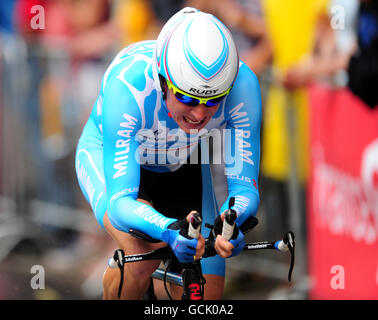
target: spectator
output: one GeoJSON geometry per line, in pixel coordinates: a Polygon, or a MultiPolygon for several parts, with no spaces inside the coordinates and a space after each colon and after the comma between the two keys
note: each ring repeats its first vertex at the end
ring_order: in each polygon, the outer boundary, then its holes
{"type": "MultiPolygon", "coordinates": [[[[272,69],[273,82],[269,90],[264,111],[262,139],[262,155],[261,166],[264,179],[263,192],[268,217],[277,228],[277,234],[289,228],[289,201],[288,185],[291,169],[291,163],[295,164],[293,168],[299,183],[300,200],[300,208],[303,218],[305,205],[304,200],[305,188],[307,179],[309,146],[308,135],[308,103],[305,85],[314,78],[320,76],[317,69],[322,69],[322,65],[328,65],[335,52],[334,35],[331,28],[327,11],[329,2],[325,0],[314,0],[310,1],[290,0],[285,1],[273,0],[265,0],[263,4],[263,10],[268,33],[273,52],[272,69]]],[[[302,228],[306,228],[303,223],[302,228]]]]}
{"type": "Polygon", "coordinates": [[[290,178],[290,171],[294,170],[299,183],[301,220],[301,228],[305,230],[305,213],[306,203],[305,199],[308,171],[309,139],[308,134],[309,128],[307,86],[315,81],[325,81],[329,84],[342,86],[346,84],[346,70],[350,57],[355,50],[354,23],[358,4],[356,0],[304,1],[288,0],[284,4],[274,0],[268,0],[264,3],[268,28],[273,48],[273,76],[275,81],[269,93],[264,117],[263,134],[262,171],[265,179],[265,198],[270,216],[275,222],[277,217],[282,220],[281,230],[289,228],[289,210],[294,210],[285,199],[290,199],[287,182],[290,178]],[[342,15],[342,26],[338,26],[336,13],[342,15]],[[290,145],[294,146],[294,155],[290,151],[290,145]],[[295,163],[290,168],[290,162],[295,163]]]}
{"type": "Polygon", "coordinates": [[[349,81],[348,85],[352,92],[358,96],[371,108],[375,108],[378,104],[378,94],[377,90],[378,76],[378,5],[377,1],[361,1],[361,5],[359,13],[358,30],[358,49],[359,49],[351,59],[348,67],[349,81]]]}
{"type": "MultiPolygon", "coordinates": [[[[54,1],[20,0],[17,5],[18,27],[28,46],[28,67],[25,72],[30,71],[29,86],[27,94],[28,99],[23,107],[28,118],[27,129],[35,179],[32,197],[68,207],[84,207],[83,202],[76,198],[78,194],[72,186],[76,186],[73,164],[73,147],[95,101],[101,78],[108,62],[108,55],[113,57],[113,50],[119,45],[120,33],[117,25],[111,16],[112,4],[110,0],[58,0],[54,1]],[[32,29],[29,21],[32,17],[31,8],[35,5],[41,5],[44,10],[45,28],[41,30],[32,29]]],[[[44,231],[52,233],[51,237],[60,249],[46,252],[46,261],[58,262],[67,267],[77,262],[92,250],[94,241],[98,240],[98,244],[106,244],[106,238],[94,239],[91,234],[81,234],[66,228],[45,228],[44,231]]],[[[43,213],[54,219],[55,210],[43,213]]]]}
{"type": "MultiPolygon", "coordinates": [[[[346,70],[349,59],[355,48],[355,44],[354,37],[351,30],[353,27],[354,17],[356,9],[356,2],[353,6],[353,0],[334,0],[329,3],[330,10],[329,14],[323,14],[317,23],[314,36],[314,49],[307,58],[292,66],[286,71],[280,80],[286,89],[291,90],[298,88],[304,87],[314,81],[318,81],[324,79],[332,80],[331,77],[341,70],[346,70]],[[343,8],[339,13],[347,16],[347,20],[344,16],[344,25],[339,28],[335,22],[333,28],[329,16],[334,12],[331,8],[343,8]],[[344,30],[339,30],[341,28],[344,30]]],[[[335,15],[332,19],[338,19],[335,15]]]]}
{"type": "Polygon", "coordinates": [[[158,33],[158,28],[155,16],[150,6],[150,0],[123,0],[121,1],[117,1],[115,5],[115,20],[121,31],[121,41],[120,46],[124,47],[132,43],[139,41],[151,39],[155,38],[158,33]]]}
{"type": "Polygon", "coordinates": [[[35,196],[44,200],[56,202],[66,205],[75,205],[72,188],[68,187],[74,178],[72,174],[73,170],[65,162],[72,156],[73,148],[80,130],[80,126],[87,118],[95,99],[92,93],[97,92],[98,82],[95,77],[101,77],[105,66],[104,57],[116,46],[118,39],[118,31],[110,16],[111,3],[107,0],[59,0],[55,1],[35,0],[19,0],[16,6],[16,18],[18,29],[26,41],[28,48],[28,65],[33,81],[30,82],[27,95],[28,99],[25,106],[25,114],[29,115],[28,129],[32,156],[34,160],[35,177],[39,177],[35,190],[35,196]],[[32,29],[30,22],[35,14],[31,9],[37,5],[43,7],[44,29],[32,29]],[[50,182],[60,180],[60,184],[50,182]]]}

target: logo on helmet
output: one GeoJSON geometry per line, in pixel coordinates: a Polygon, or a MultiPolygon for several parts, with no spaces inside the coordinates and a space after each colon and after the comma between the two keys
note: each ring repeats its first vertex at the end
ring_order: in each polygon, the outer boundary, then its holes
{"type": "Polygon", "coordinates": [[[190,88],[189,91],[194,93],[198,95],[201,95],[214,96],[219,89],[211,90],[203,90],[192,88],[190,88]]]}

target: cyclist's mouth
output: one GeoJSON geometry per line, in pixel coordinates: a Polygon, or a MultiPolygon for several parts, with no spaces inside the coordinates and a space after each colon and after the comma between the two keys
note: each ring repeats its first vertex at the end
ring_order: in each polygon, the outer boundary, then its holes
{"type": "Polygon", "coordinates": [[[206,117],[204,119],[200,120],[194,120],[189,118],[185,116],[183,116],[184,122],[186,126],[187,127],[191,129],[193,128],[197,128],[201,126],[205,123],[206,117]]]}

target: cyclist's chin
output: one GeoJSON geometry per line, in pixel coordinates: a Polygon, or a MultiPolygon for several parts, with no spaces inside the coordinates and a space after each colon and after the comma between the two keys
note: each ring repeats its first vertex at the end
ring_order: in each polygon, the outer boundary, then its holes
{"type": "Polygon", "coordinates": [[[179,124],[180,128],[187,133],[191,133],[191,131],[196,131],[201,129],[205,127],[205,125],[209,122],[210,118],[211,117],[207,117],[200,121],[196,122],[191,121],[190,119],[184,116],[183,115],[179,124]]]}

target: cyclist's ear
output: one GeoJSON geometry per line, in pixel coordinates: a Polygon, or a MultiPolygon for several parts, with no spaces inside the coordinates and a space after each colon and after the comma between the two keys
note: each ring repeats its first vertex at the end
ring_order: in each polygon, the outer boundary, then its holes
{"type": "Polygon", "coordinates": [[[163,99],[165,101],[167,97],[167,94],[168,88],[165,78],[159,74],[159,78],[161,89],[162,89],[163,99]]]}

